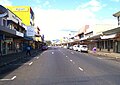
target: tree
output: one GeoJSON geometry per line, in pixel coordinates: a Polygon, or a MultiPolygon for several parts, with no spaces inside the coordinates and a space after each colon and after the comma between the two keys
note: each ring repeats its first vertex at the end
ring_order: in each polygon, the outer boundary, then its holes
{"type": "Polygon", "coordinates": [[[48,46],[52,44],[52,42],[50,41],[46,41],[46,45],[48,45],[48,46]]]}

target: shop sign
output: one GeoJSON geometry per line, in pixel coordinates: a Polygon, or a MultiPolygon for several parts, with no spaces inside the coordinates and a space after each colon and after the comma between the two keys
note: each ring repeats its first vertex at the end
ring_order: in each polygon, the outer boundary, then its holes
{"type": "Polygon", "coordinates": [[[16,11],[28,11],[30,9],[23,7],[19,8],[14,8],[11,10],[16,11]]]}
{"type": "Polygon", "coordinates": [[[16,35],[22,37],[24,36],[23,33],[16,31],[16,35]]]}
{"type": "Polygon", "coordinates": [[[27,33],[26,31],[27,36],[35,36],[35,32],[34,27],[30,26],[27,27],[27,33]]]}

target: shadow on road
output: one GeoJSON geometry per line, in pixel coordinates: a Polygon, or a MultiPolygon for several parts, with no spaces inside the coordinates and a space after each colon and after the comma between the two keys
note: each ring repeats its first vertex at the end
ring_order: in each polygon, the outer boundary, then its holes
{"type": "Polygon", "coordinates": [[[36,51],[30,54],[33,54],[30,56],[26,56],[25,52],[24,52],[20,55],[23,57],[21,57],[17,59],[16,60],[16,61],[11,62],[7,64],[5,64],[1,66],[0,67],[0,79],[2,79],[9,74],[24,64],[28,62],[35,57],[40,55],[43,51],[38,50],[36,51]],[[25,56],[23,56],[23,55],[24,55],[25,56]]]}

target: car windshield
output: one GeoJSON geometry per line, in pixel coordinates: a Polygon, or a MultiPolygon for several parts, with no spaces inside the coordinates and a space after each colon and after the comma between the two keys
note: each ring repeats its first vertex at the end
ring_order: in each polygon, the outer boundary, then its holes
{"type": "Polygon", "coordinates": [[[120,0],[0,0],[0,85],[120,85],[120,0]]]}

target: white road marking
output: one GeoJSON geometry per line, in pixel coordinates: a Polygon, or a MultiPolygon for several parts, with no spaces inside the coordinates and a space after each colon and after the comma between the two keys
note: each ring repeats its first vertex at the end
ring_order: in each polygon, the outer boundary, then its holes
{"type": "Polygon", "coordinates": [[[97,57],[98,59],[102,59],[103,58],[97,57]]]}
{"type": "Polygon", "coordinates": [[[30,63],[28,64],[31,65],[34,63],[32,62],[30,63]]]}
{"type": "Polygon", "coordinates": [[[51,53],[54,54],[54,52],[51,53]]]}
{"type": "Polygon", "coordinates": [[[67,55],[66,58],[68,57],[67,55]]]}
{"type": "Polygon", "coordinates": [[[11,81],[15,79],[17,77],[15,76],[11,77],[13,78],[7,79],[0,79],[0,81],[11,81]]]}
{"type": "Polygon", "coordinates": [[[84,71],[80,66],[79,69],[79,70],[84,71]]]}
{"type": "Polygon", "coordinates": [[[17,77],[15,76],[10,79],[13,80],[17,77]]]}
{"type": "Polygon", "coordinates": [[[71,60],[70,60],[71,62],[73,61],[71,60]]]}

